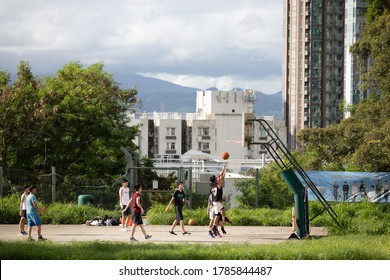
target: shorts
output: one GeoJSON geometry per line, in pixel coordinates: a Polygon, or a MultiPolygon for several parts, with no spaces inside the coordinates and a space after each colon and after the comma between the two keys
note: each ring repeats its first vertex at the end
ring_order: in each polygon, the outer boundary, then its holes
{"type": "Polygon", "coordinates": [[[132,220],[133,224],[140,225],[144,224],[143,223],[143,222],[142,218],[141,213],[132,213],[132,220]]]}
{"type": "Polygon", "coordinates": [[[178,206],[175,206],[176,220],[179,221],[184,220],[184,218],[182,212],[182,207],[178,206]]]}
{"type": "Polygon", "coordinates": [[[212,206],[209,212],[209,219],[212,220],[215,218],[215,212],[213,207],[212,206]]]}
{"type": "Polygon", "coordinates": [[[38,226],[42,225],[42,221],[38,213],[27,213],[28,225],[29,226],[38,226]]]}
{"type": "Polygon", "coordinates": [[[26,210],[22,210],[22,215],[19,217],[23,218],[27,218],[27,214],[26,210]]]}
{"type": "Polygon", "coordinates": [[[220,213],[224,206],[223,206],[222,202],[213,202],[214,210],[214,212],[216,215],[220,213]]]}
{"type": "MultiPolygon", "coordinates": [[[[121,212],[126,216],[127,216],[131,214],[131,207],[128,207],[126,211],[125,212],[121,212]]],[[[122,205],[121,209],[124,210],[126,207],[126,205],[122,205]]]]}

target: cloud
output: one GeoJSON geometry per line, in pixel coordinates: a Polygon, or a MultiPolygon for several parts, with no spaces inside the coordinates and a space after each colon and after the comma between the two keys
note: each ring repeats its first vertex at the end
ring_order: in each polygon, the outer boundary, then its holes
{"type": "Polygon", "coordinates": [[[243,87],[247,84],[256,84],[262,92],[267,86],[272,93],[281,89],[281,83],[283,40],[282,32],[283,20],[283,1],[250,0],[236,1],[228,0],[198,1],[165,0],[118,0],[114,1],[92,0],[76,1],[2,0],[0,11],[0,70],[10,70],[15,68],[19,60],[27,60],[31,62],[34,71],[55,71],[71,60],[78,60],[85,65],[103,60],[112,71],[124,71],[134,73],[149,73],[156,77],[166,77],[170,82],[181,81],[201,82],[224,81],[243,87]],[[265,83],[273,79],[272,86],[265,83]]]}

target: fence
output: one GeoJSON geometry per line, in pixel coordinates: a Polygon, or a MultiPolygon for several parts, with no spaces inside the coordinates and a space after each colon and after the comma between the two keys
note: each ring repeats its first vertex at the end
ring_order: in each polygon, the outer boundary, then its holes
{"type": "MultiPolygon", "coordinates": [[[[14,193],[21,193],[20,188],[25,185],[35,185],[37,188],[37,195],[40,201],[48,204],[56,202],[65,203],[78,203],[78,199],[80,195],[86,194],[93,195],[92,204],[97,207],[109,210],[119,210],[119,190],[123,176],[121,176],[110,182],[106,180],[98,178],[70,177],[63,178],[61,175],[56,173],[55,167],[52,167],[51,173],[47,174],[37,174],[33,171],[29,170],[13,168],[5,172],[0,165],[0,196],[7,195],[14,193]]],[[[142,201],[145,209],[147,209],[154,203],[158,203],[167,204],[172,196],[172,191],[171,187],[178,178],[185,180],[183,168],[169,170],[167,169],[161,170],[157,168],[158,174],[151,174],[157,176],[152,179],[146,175],[151,172],[153,168],[146,168],[144,173],[139,176],[143,179],[140,183],[144,186],[144,191],[142,194],[142,201]],[[158,180],[158,189],[153,189],[154,185],[153,182],[158,180]]],[[[187,195],[192,192],[190,188],[186,190],[187,195]]],[[[192,194],[190,198],[192,208],[192,194]]],[[[207,201],[207,199],[199,198],[201,200],[207,201]]],[[[196,207],[199,203],[195,202],[196,207]]]]}
{"type": "Polygon", "coordinates": [[[51,173],[38,175],[33,171],[22,169],[11,168],[6,174],[1,166],[0,168],[0,196],[11,194],[16,192],[20,192],[20,188],[25,185],[35,185],[37,188],[37,195],[41,201],[47,204],[55,202],[68,203],[78,203],[78,197],[83,194],[89,194],[93,196],[93,205],[101,208],[114,210],[114,209],[118,208],[119,196],[118,191],[121,184],[122,177],[118,178],[112,182],[97,178],[72,177],[68,177],[65,179],[57,173],[55,167],[52,167],[51,173]]]}

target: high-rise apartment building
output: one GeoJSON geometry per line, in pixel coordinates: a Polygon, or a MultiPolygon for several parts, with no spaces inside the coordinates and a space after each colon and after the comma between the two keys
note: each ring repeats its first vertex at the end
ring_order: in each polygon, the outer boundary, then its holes
{"type": "MultiPolygon", "coordinates": [[[[362,98],[367,98],[369,93],[368,91],[360,91],[360,75],[355,57],[349,51],[350,47],[359,39],[360,35],[363,30],[365,21],[364,20],[364,15],[367,10],[369,2],[365,0],[345,0],[345,25],[344,62],[344,102],[346,106],[351,105],[357,105],[362,98]]],[[[350,113],[347,111],[345,116],[348,117],[350,113]]]]}
{"type": "Polygon", "coordinates": [[[357,94],[358,82],[355,77],[356,67],[350,68],[352,61],[347,62],[345,58],[350,58],[348,47],[357,37],[353,35],[359,29],[357,25],[361,18],[364,11],[350,8],[363,0],[285,0],[284,21],[284,40],[285,44],[284,51],[283,74],[284,112],[287,129],[287,144],[289,148],[294,149],[298,148],[296,136],[300,129],[305,128],[325,127],[339,122],[343,117],[339,109],[340,103],[345,97],[345,89],[349,89],[347,94],[357,94]],[[354,38],[347,40],[350,36],[354,38]]]}

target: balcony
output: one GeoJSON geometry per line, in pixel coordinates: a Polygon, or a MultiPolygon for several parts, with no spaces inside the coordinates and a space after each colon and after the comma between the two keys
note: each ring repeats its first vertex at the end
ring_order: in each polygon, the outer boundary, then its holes
{"type": "Polygon", "coordinates": [[[168,154],[176,154],[176,150],[165,150],[165,153],[168,154]]]}
{"type": "Polygon", "coordinates": [[[166,140],[176,140],[177,137],[174,135],[167,135],[166,138],[166,140]]]}

